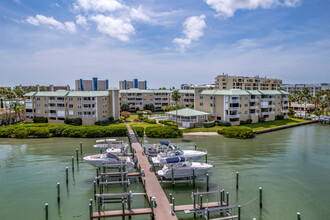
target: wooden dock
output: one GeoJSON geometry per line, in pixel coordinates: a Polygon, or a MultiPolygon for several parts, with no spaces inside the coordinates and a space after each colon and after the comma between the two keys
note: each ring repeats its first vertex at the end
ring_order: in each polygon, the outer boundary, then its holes
{"type": "Polygon", "coordinates": [[[172,215],[170,211],[170,204],[167,197],[160,184],[154,172],[150,172],[150,164],[147,158],[143,155],[143,151],[142,147],[136,138],[134,133],[132,129],[127,124],[128,131],[132,141],[132,147],[134,148],[136,155],[134,155],[138,158],[138,162],[146,175],[142,178],[142,182],[145,183],[145,189],[150,201],[150,196],[154,197],[157,204],[157,207],[154,208],[154,215],[155,219],[164,220],[162,219],[171,220],[177,220],[176,214],[172,215]]]}
{"type": "MultiPolygon", "coordinates": [[[[113,211],[109,211],[93,212],[92,217],[92,219],[97,218],[101,218],[118,217],[123,216],[123,214],[122,210],[115,210],[113,211]]],[[[125,216],[142,215],[150,215],[152,214],[152,210],[149,208],[143,208],[139,209],[125,210],[125,216]]]]}
{"type": "MultiPolygon", "coordinates": [[[[177,212],[183,212],[188,210],[192,210],[194,209],[193,204],[190,204],[186,205],[177,205],[174,207],[174,211],[177,212]]],[[[210,202],[208,203],[203,203],[202,208],[197,204],[196,205],[196,209],[200,209],[200,208],[202,209],[209,208],[207,209],[219,207],[220,206],[218,202],[210,202]]],[[[226,204],[227,203],[223,202],[223,206],[226,206],[226,204]]]]}

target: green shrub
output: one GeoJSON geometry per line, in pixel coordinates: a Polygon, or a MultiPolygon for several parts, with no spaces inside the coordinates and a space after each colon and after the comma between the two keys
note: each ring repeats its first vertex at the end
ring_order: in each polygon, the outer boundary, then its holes
{"type": "Polygon", "coordinates": [[[47,138],[52,136],[48,127],[31,127],[25,130],[28,132],[28,136],[42,138],[47,138]]]}
{"type": "Polygon", "coordinates": [[[147,123],[152,124],[156,124],[157,123],[155,119],[149,119],[147,122],[147,123]]]}
{"type": "Polygon", "coordinates": [[[156,138],[177,138],[182,137],[182,131],[177,128],[173,126],[158,126],[156,127],[147,127],[146,130],[146,135],[147,137],[156,138]]]}
{"type": "Polygon", "coordinates": [[[44,117],[34,117],[33,120],[34,123],[48,123],[48,118],[44,117]]]}
{"type": "Polygon", "coordinates": [[[240,120],[240,125],[242,125],[246,124],[246,121],[242,120],[240,120]]]}
{"type": "Polygon", "coordinates": [[[65,129],[69,127],[71,125],[59,124],[49,124],[48,126],[49,130],[53,137],[61,137],[62,135],[62,133],[65,129]]]}
{"type": "Polygon", "coordinates": [[[276,115],[275,118],[275,120],[283,120],[284,119],[284,115],[276,115]]]}
{"type": "Polygon", "coordinates": [[[221,120],[217,120],[216,119],[215,124],[219,126],[223,126],[227,127],[231,125],[230,122],[221,120]]]}
{"type": "Polygon", "coordinates": [[[18,128],[14,130],[13,129],[12,136],[13,134],[15,138],[26,138],[28,136],[28,132],[27,129],[23,128],[18,128]]]}
{"type": "MultiPolygon", "coordinates": [[[[140,137],[144,137],[144,129],[145,131],[144,127],[134,126],[135,132],[136,130],[137,135],[140,137]]],[[[133,129],[133,126],[131,126],[132,127],[133,129]]]]}
{"type": "Polygon", "coordinates": [[[100,121],[95,122],[95,125],[106,126],[111,125],[109,124],[114,124],[115,122],[113,117],[112,116],[110,117],[106,120],[100,121]]]}
{"type": "Polygon", "coordinates": [[[234,126],[232,127],[222,128],[218,130],[218,133],[224,136],[224,137],[231,138],[246,139],[251,138],[254,136],[253,129],[248,127],[240,126],[234,126]]]}
{"type": "Polygon", "coordinates": [[[252,119],[247,119],[246,122],[246,124],[251,124],[252,123],[252,119]]]}
{"type": "Polygon", "coordinates": [[[204,128],[210,128],[215,126],[215,121],[210,121],[212,122],[204,122],[203,125],[204,128]]]}
{"type": "Polygon", "coordinates": [[[159,120],[157,121],[161,124],[164,124],[164,120],[159,120]]]}
{"type": "Polygon", "coordinates": [[[13,126],[7,126],[3,127],[0,127],[0,137],[5,138],[10,137],[13,132],[14,128],[13,126]]]}
{"type": "Polygon", "coordinates": [[[73,119],[69,118],[66,118],[64,121],[65,124],[73,125],[77,126],[82,125],[82,118],[71,118],[73,119]]]}

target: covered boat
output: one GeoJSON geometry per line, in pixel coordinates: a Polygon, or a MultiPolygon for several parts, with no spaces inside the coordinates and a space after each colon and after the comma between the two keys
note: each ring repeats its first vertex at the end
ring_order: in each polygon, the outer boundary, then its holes
{"type": "Polygon", "coordinates": [[[175,161],[179,162],[186,161],[196,161],[207,154],[206,152],[191,150],[184,150],[176,149],[176,150],[160,153],[155,157],[152,158],[152,161],[155,166],[162,166],[165,164],[170,163],[174,163],[175,161]]]}
{"type": "Polygon", "coordinates": [[[148,151],[148,155],[153,156],[158,156],[156,155],[162,152],[175,150],[176,148],[176,146],[172,144],[168,144],[170,143],[167,141],[160,141],[160,143],[159,144],[155,144],[154,146],[149,148],[148,151]]]}
{"type": "Polygon", "coordinates": [[[85,161],[93,166],[97,166],[101,167],[104,165],[119,165],[122,163],[126,163],[127,168],[132,167],[134,167],[135,164],[134,163],[130,157],[127,157],[117,156],[111,153],[106,152],[104,153],[95,155],[87,156],[86,156],[83,158],[85,161]]]}
{"type": "Polygon", "coordinates": [[[121,151],[122,153],[127,152],[128,146],[129,145],[124,145],[122,141],[118,141],[115,139],[103,139],[101,140],[96,140],[96,144],[93,147],[98,150],[104,151],[108,149],[108,148],[117,149],[121,149],[121,151]]]}

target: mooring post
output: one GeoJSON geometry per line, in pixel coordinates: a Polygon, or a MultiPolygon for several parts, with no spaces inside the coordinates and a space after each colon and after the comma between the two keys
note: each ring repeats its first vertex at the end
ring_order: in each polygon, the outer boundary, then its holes
{"type": "Polygon", "coordinates": [[[83,154],[82,149],[82,142],[80,142],[80,150],[81,156],[83,154]]]}
{"type": "Polygon", "coordinates": [[[227,200],[226,201],[226,205],[229,206],[229,192],[226,193],[227,200]]]}
{"type": "Polygon", "coordinates": [[[172,193],[170,193],[169,196],[169,201],[171,204],[172,200],[172,193]]]}
{"type": "Polygon", "coordinates": [[[207,163],[208,152],[206,151],[205,159],[205,163],[207,163]]]}
{"type": "Polygon", "coordinates": [[[220,195],[220,205],[223,206],[223,190],[221,190],[220,195]]]}
{"type": "Polygon", "coordinates": [[[66,167],[66,183],[68,186],[68,180],[69,182],[68,177],[68,167],[66,167]]]}
{"type": "Polygon", "coordinates": [[[238,209],[238,220],[241,220],[241,206],[239,204],[238,209]]]}
{"type": "Polygon", "coordinates": [[[58,181],[57,186],[57,200],[59,204],[60,202],[60,184],[58,181]]]}
{"type": "Polygon", "coordinates": [[[130,191],[128,197],[127,196],[128,201],[127,199],[128,203],[128,210],[131,210],[131,199],[132,191],[130,191]]]}
{"type": "Polygon", "coordinates": [[[122,219],[125,220],[125,202],[123,197],[121,198],[122,200],[122,219]]]}
{"type": "Polygon", "coordinates": [[[193,188],[195,188],[195,180],[196,178],[195,173],[195,169],[193,169],[193,178],[192,176],[193,180],[193,188]]]}
{"type": "Polygon", "coordinates": [[[209,174],[206,174],[206,182],[207,188],[206,189],[208,193],[209,191],[209,174]]]}
{"type": "Polygon", "coordinates": [[[297,212],[297,220],[301,220],[301,217],[300,212],[297,212]]]}
{"type": "Polygon", "coordinates": [[[262,207],[262,187],[259,187],[259,205],[261,209],[262,207]]]}
{"type": "Polygon", "coordinates": [[[160,178],[161,182],[161,186],[163,186],[163,177],[160,178]]]}
{"type": "Polygon", "coordinates": [[[99,214],[101,211],[101,206],[100,201],[100,197],[98,197],[97,200],[97,206],[98,210],[97,210],[99,214]]]}
{"type": "Polygon", "coordinates": [[[171,174],[172,184],[173,189],[174,187],[174,170],[172,166],[171,174]]]}
{"type": "Polygon", "coordinates": [[[153,201],[152,195],[150,195],[149,198],[150,203],[151,207],[152,215],[152,219],[154,219],[154,208],[153,204],[154,206],[153,201]]]}
{"type": "Polygon", "coordinates": [[[48,220],[48,203],[45,203],[45,219],[48,220]]]}
{"type": "Polygon", "coordinates": [[[204,208],[203,207],[203,203],[202,198],[203,200],[203,195],[200,195],[200,209],[204,208]]]}
{"type": "Polygon", "coordinates": [[[72,155],[72,171],[74,171],[74,157],[72,155]]]}
{"type": "Polygon", "coordinates": [[[93,181],[94,189],[94,200],[96,200],[96,191],[97,185],[96,181],[93,181]]]}
{"type": "MultiPolygon", "coordinates": [[[[193,206],[194,211],[196,210],[196,200],[195,195],[192,191],[193,206]]],[[[194,212],[194,216],[195,219],[196,217],[196,212],[194,212]]]]}
{"type": "Polygon", "coordinates": [[[175,202],[174,197],[172,197],[173,210],[175,213],[175,202]]]}
{"type": "Polygon", "coordinates": [[[99,168],[97,164],[96,171],[96,176],[98,179],[99,175],[99,168]]]}
{"type": "Polygon", "coordinates": [[[144,182],[143,187],[144,185],[144,190],[146,193],[146,178],[143,179],[144,182]]]}
{"type": "Polygon", "coordinates": [[[195,150],[197,150],[197,145],[195,143],[195,150]]]}
{"type": "Polygon", "coordinates": [[[225,201],[225,189],[222,189],[223,193],[222,191],[222,201],[225,201]]]}
{"type": "Polygon", "coordinates": [[[78,148],[76,148],[76,158],[78,163],[79,157],[78,154],[79,156],[78,149],[78,148]]]}
{"type": "Polygon", "coordinates": [[[236,172],[236,188],[238,191],[239,187],[239,172],[236,172]]]}
{"type": "Polygon", "coordinates": [[[91,203],[89,203],[89,214],[90,220],[92,220],[92,218],[93,208],[91,203]]]}

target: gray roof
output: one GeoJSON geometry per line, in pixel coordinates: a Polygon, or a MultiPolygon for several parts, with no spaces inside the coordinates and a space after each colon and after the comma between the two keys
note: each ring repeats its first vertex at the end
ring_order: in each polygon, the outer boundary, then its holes
{"type": "Polygon", "coordinates": [[[285,94],[289,94],[288,92],[281,90],[245,90],[235,89],[231,89],[229,90],[204,90],[200,92],[199,93],[199,94],[204,95],[276,95],[281,94],[279,95],[285,94]]]}
{"type": "MultiPolygon", "coordinates": [[[[194,116],[209,115],[209,113],[204,112],[188,108],[184,108],[186,109],[181,109],[177,111],[177,115],[180,116],[188,117],[190,116],[194,116]]],[[[176,111],[169,111],[171,112],[167,112],[164,114],[172,115],[176,115],[176,111]]]]}
{"type": "Polygon", "coordinates": [[[108,95],[108,91],[73,91],[57,90],[59,91],[51,92],[53,91],[41,92],[31,92],[24,95],[25,97],[29,96],[42,97],[44,96],[49,97],[91,97],[106,96],[108,95]]]}

